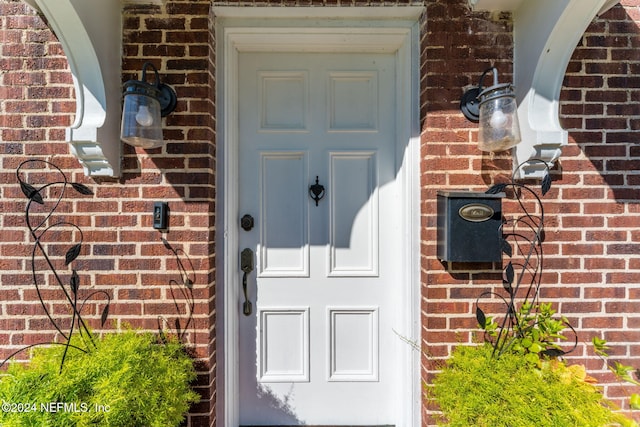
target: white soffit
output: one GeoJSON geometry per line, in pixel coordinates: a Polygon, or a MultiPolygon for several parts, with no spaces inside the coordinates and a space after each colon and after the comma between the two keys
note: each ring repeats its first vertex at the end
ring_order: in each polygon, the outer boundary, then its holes
{"type": "Polygon", "coordinates": [[[75,121],[67,130],[67,140],[71,146],[71,151],[78,159],[88,176],[120,176],[121,148],[120,135],[121,93],[122,9],[120,0],[24,0],[45,16],[51,29],[60,41],[67,57],[73,78],[76,94],[76,108],[75,121]]]}
{"type": "Polygon", "coordinates": [[[509,11],[513,13],[514,27],[514,81],[519,106],[518,110],[523,141],[514,150],[514,167],[523,164],[517,175],[524,178],[539,178],[545,175],[545,168],[532,159],[541,159],[553,165],[562,153],[562,147],[567,144],[568,132],[561,127],[559,120],[559,96],[566,69],[577,44],[587,28],[595,17],[617,4],[620,0],[468,0],[475,11],[509,11]]]}

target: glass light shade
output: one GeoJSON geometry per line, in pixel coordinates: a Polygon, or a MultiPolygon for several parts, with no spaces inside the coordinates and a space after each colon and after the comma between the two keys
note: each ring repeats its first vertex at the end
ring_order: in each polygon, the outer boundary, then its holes
{"type": "Polygon", "coordinates": [[[521,137],[517,112],[517,105],[513,91],[509,85],[501,85],[489,89],[480,94],[479,117],[479,127],[478,146],[481,151],[496,152],[503,151],[513,147],[521,141],[521,137]]]}
{"type": "Polygon", "coordinates": [[[123,113],[121,125],[121,140],[130,145],[147,149],[160,147],[163,143],[163,138],[161,122],[161,108],[158,99],[144,94],[132,92],[133,93],[125,93],[124,100],[123,113]]]}

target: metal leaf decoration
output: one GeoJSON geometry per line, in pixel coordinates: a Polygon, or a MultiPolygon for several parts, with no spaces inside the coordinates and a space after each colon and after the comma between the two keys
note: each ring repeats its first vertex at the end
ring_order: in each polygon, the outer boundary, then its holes
{"type": "Polygon", "coordinates": [[[93,191],[86,186],[82,184],[78,183],[71,183],[72,187],[78,192],[81,194],[86,195],[94,195],[93,191]]]}
{"type": "Polygon", "coordinates": [[[506,267],[505,266],[504,273],[504,281],[506,282],[510,285],[514,282],[515,273],[513,265],[510,261],[506,267]]]}
{"type": "Polygon", "coordinates": [[[508,292],[510,296],[513,296],[514,290],[513,292],[512,282],[511,282],[507,280],[503,280],[503,288],[508,292]]]}
{"type": "Polygon", "coordinates": [[[105,325],[109,314],[109,309],[110,305],[108,303],[103,310],[101,316],[101,326],[104,326],[105,325]]]}
{"type": "MultiPolygon", "coordinates": [[[[56,264],[47,251],[47,245],[42,243],[54,228],[74,228],[73,238],[69,243],[70,247],[65,253],[65,262],[67,266],[79,257],[81,251],[82,229],[72,222],[51,220],[60,204],[69,185],[81,195],[93,195],[92,191],[85,185],[77,183],[70,183],[65,173],[56,165],[46,160],[33,158],[23,161],[16,170],[16,179],[23,193],[29,200],[25,207],[25,222],[33,241],[33,249],[31,259],[31,267],[33,283],[38,291],[42,285],[44,274],[38,274],[38,270],[47,265],[52,272],[51,285],[57,286],[71,309],[72,317],[68,329],[63,329],[61,322],[53,317],[48,308],[49,304],[44,299],[45,294],[38,292],[38,298],[45,314],[61,340],[55,343],[64,345],[65,349],[60,362],[60,373],[64,364],[68,348],[73,347],[86,353],[96,347],[93,336],[82,316],[83,307],[87,301],[97,295],[101,295],[108,300],[101,316],[103,327],[108,317],[110,297],[108,291],[98,290],[81,299],[80,278],[77,271],[73,268],[67,283],[62,282],[63,275],[58,273],[56,264]],[[23,168],[39,167],[47,172],[44,176],[53,178],[39,187],[25,181],[30,175],[23,173],[23,168]],[[49,210],[48,214],[42,212],[43,209],[38,209],[38,215],[31,216],[30,212],[34,207],[33,202],[43,205],[49,210]],[[72,335],[77,331],[84,336],[82,342],[71,344],[72,335]],[[52,200],[45,205],[43,194],[51,188],[52,200]],[[46,262],[42,263],[36,262],[42,257],[46,262]]],[[[46,342],[28,345],[16,351],[0,363],[0,367],[19,353],[35,346],[49,344],[46,342]]]]}
{"type": "Polygon", "coordinates": [[[510,243],[505,239],[502,239],[502,252],[507,255],[507,256],[512,257],[512,247],[510,243]]]}
{"type": "Polygon", "coordinates": [[[33,186],[25,182],[21,181],[20,184],[21,189],[25,196],[31,200],[32,200],[39,204],[44,204],[44,201],[41,195],[37,189],[33,186]]]}
{"type": "Polygon", "coordinates": [[[176,331],[176,334],[181,337],[182,331],[180,320],[179,318],[176,318],[174,322],[174,326],[176,331]]]}
{"type": "Polygon", "coordinates": [[[70,285],[71,291],[75,294],[77,293],[79,286],[79,275],[78,275],[76,270],[74,269],[72,273],[70,281],[70,285]]]}
{"type": "Polygon", "coordinates": [[[514,199],[523,211],[522,215],[510,219],[504,218],[499,232],[501,236],[501,251],[510,259],[502,273],[503,287],[509,296],[503,296],[504,292],[487,291],[481,294],[476,303],[476,317],[480,326],[488,333],[484,336],[493,345],[495,358],[512,349],[515,342],[526,338],[535,343],[535,347],[522,346],[534,360],[542,356],[557,358],[567,354],[577,347],[578,339],[574,329],[563,319],[563,324],[572,330],[575,340],[573,349],[560,349],[554,341],[567,338],[552,331],[557,327],[554,322],[550,328],[546,323],[554,313],[549,312],[550,308],[538,302],[543,273],[543,252],[542,243],[545,239],[544,220],[544,210],[540,195],[544,196],[549,192],[552,182],[549,164],[539,159],[533,159],[517,166],[509,183],[494,185],[487,190],[486,194],[497,194],[509,187],[510,197],[514,199]],[[506,311],[501,322],[495,324],[496,328],[487,332],[486,327],[493,327],[493,322],[488,326],[484,312],[477,306],[481,298],[486,298],[502,300],[506,311]],[[520,180],[528,178],[518,172],[526,164],[539,163],[547,170],[540,184],[540,190],[536,191],[520,180]],[[535,215],[530,212],[530,206],[537,205],[535,215]],[[504,228],[513,228],[505,234],[504,228]],[[517,251],[517,260],[512,259],[517,251]]]}
{"type": "Polygon", "coordinates": [[[546,238],[546,234],[544,229],[541,229],[537,234],[537,238],[540,246],[543,242],[544,242],[546,238]]]}
{"type": "Polygon", "coordinates": [[[548,348],[544,350],[543,349],[542,354],[547,356],[551,358],[556,358],[562,356],[566,354],[566,352],[560,349],[554,348],[548,348]]]}
{"type": "Polygon", "coordinates": [[[70,248],[67,252],[65,256],[65,265],[68,265],[78,257],[80,253],[81,248],[81,244],[79,243],[70,248]]]}
{"type": "Polygon", "coordinates": [[[550,190],[552,183],[551,176],[547,173],[543,179],[541,185],[541,192],[543,196],[550,190]]]}
{"type": "Polygon", "coordinates": [[[486,326],[486,317],[483,311],[478,307],[476,307],[476,318],[481,328],[484,329],[486,326]]]}
{"type": "Polygon", "coordinates": [[[496,184],[491,187],[487,190],[486,189],[485,194],[497,194],[504,191],[507,185],[508,184],[501,183],[500,184],[496,184]]]}

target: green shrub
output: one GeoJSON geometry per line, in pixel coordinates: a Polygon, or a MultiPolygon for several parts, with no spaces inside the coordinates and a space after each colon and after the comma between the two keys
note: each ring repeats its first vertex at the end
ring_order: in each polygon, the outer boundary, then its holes
{"type": "MultiPolygon", "coordinates": [[[[0,414],[0,423],[3,427],[34,426],[65,426],[162,427],[179,426],[191,404],[199,400],[199,395],[191,389],[190,384],[196,376],[192,360],[185,352],[182,344],[174,339],[160,345],[152,333],[139,333],[130,330],[120,333],[107,334],[101,339],[95,338],[96,349],[87,353],[71,347],[68,351],[61,374],[60,367],[64,346],[55,346],[36,349],[28,366],[13,362],[0,380],[0,399],[2,403],[0,414]]],[[[72,343],[79,338],[74,336],[72,343]]]]}
{"type": "Polygon", "coordinates": [[[456,427],[599,427],[615,425],[634,426],[634,422],[615,412],[596,386],[586,381],[584,368],[580,366],[566,366],[561,360],[535,361],[523,354],[508,352],[498,358],[492,357],[493,347],[489,344],[474,346],[460,346],[455,349],[440,373],[436,376],[428,395],[435,399],[443,414],[441,426],[456,427]]]}

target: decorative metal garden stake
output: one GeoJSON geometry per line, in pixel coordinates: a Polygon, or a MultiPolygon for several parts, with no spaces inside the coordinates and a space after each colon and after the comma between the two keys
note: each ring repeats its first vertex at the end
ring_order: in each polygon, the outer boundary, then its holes
{"type": "Polygon", "coordinates": [[[77,225],[67,221],[54,221],[54,214],[64,197],[65,193],[69,186],[78,193],[85,196],[93,195],[92,191],[83,184],[68,181],[67,176],[54,164],[44,160],[33,159],[22,162],[16,170],[16,177],[22,191],[28,200],[25,210],[26,223],[33,241],[33,247],[31,253],[31,266],[33,282],[39,300],[46,316],[62,338],[62,342],[45,342],[26,346],[9,355],[0,365],[1,366],[20,352],[39,345],[64,345],[65,349],[60,366],[60,371],[62,371],[68,348],[73,347],[86,353],[96,346],[90,331],[82,316],[82,312],[86,303],[98,295],[107,299],[102,309],[101,322],[104,327],[109,313],[110,296],[105,290],[99,290],[88,292],[80,292],[80,276],[74,267],[65,279],[59,270],[61,264],[47,252],[45,241],[48,236],[60,229],[71,229],[71,236],[77,237],[78,243],[72,243],[65,253],[64,265],[70,267],[79,256],[82,250],[83,232],[77,225]],[[42,265],[42,260],[51,273],[55,285],[70,307],[72,318],[67,331],[58,320],[54,319],[45,302],[41,290],[44,274],[38,275],[38,266],[42,265]],[[28,175],[29,167],[38,164],[52,168],[50,172],[59,176],[60,180],[37,187],[27,182],[23,175],[28,175]],[[76,329],[83,343],[70,343],[76,329]],[[44,214],[41,209],[36,209],[38,205],[44,208],[44,214]]]}
{"type": "MultiPolygon", "coordinates": [[[[480,327],[484,329],[487,325],[487,317],[480,307],[480,300],[484,298],[497,298],[505,304],[506,312],[502,321],[498,328],[497,335],[492,343],[494,347],[494,355],[499,356],[507,350],[509,338],[516,327],[521,329],[524,323],[537,308],[539,301],[539,293],[543,269],[544,209],[540,198],[533,189],[522,183],[516,182],[514,173],[510,183],[496,184],[487,190],[487,194],[496,194],[510,189],[524,214],[511,220],[512,228],[507,232],[503,231],[507,222],[503,222],[502,239],[502,248],[509,261],[503,270],[503,287],[507,294],[506,297],[493,291],[483,292],[476,302],[476,317],[480,327]],[[532,197],[537,207],[537,213],[532,213],[527,208],[527,196],[532,197]],[[512,243],[518,252],[523,256],[522,260],[514,263],[512,243]],[[516,279],[516,267],[520,268],[516,279]]],[[[545,195],[551,187],[550,171],[547,163],[541,160],[533,160],[542,164],[546,167],[547,173],[541,183],[541,195],[545,195]]],[[[550,345],[541,353],[551,357],[558,357],[573,350],[566,351],[558,349],[555,345],[550,345]]],[[[563,320],[565,326],[572,330],[575,336],[574,349],[577,345],[577,336],[570,324],[563,320]]],[[[516,171],[523,166],[519,165],[516,171]]]]}

